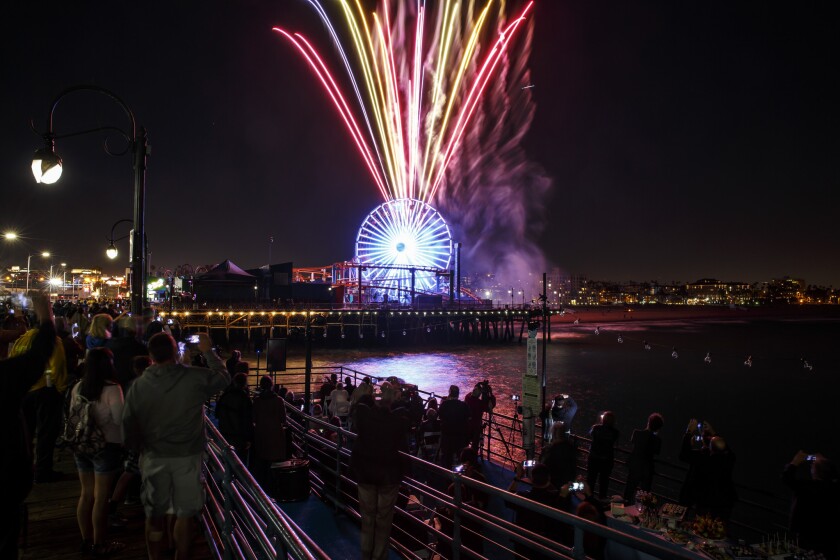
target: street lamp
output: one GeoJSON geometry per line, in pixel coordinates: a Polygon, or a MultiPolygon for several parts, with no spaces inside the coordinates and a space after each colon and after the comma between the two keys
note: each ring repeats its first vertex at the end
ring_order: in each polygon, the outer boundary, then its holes
{"type": "Polygon", "coordinates": [[[512,287],[509,291],[510,296],[511,300],[511,309],[513,309],[514,305],[514,292],[512,287]]]}
{"type": "MultiPolygon", "coordinates": [[[[26,282],[26,292],[29,292],[30,279],[31,257],[34,255],[29,254],[27,259],[26,282]]],[[[39,255],[43,258],[49,258],[51,254],[45,251],[39,255]]]]}
{"type": "Polygon", "coordinates": [[[131,283],[131,310],[138,316],[145,304],[145,264],[146,258],[144,241],[145,237],[145,181],[146,159],[148,152],[147,134],[145,128],[137,126],[134,114],[122,99],[109,90],[93,85],[77,85],[64,90],[52,102],[48,118],[48,128],[46,133],[41,134],[32,126],[33,130],[43,138],[45,146],[35,152],[32,162],[32,170],[37,183],[53,184],[61,177],[62,159],[55,154],[55,139],[82,135],[96,132],[117,133],[125,138],[129,146],[121,152],[112,152],[106,140],[104,148],[108,155],[121,155],[131,150],[133,159],[134,211],[133,220],[134,224],[131,263],[132,276],[131,283]],[[120,106],[130,121],[130,128],[126,129],[112,126],[102,126],[92,129],[56,135],[53,125],[54,112],[60,101],[66,96],[81,91],[93,92],[109,97],[120,106]]]}
{"type": "Polygon", "coordinates": [[[131,234],[115,239],[114,238],[114,231],[117,225],[126,222],[130,223],[133,221],[129,219],[121,219],[114,223],[112,226],[109,238],[109,245],[106,250],[106,255],[110,260],[114,260],[118,255],[118,250],[115,245],[115,241],[119,241],[129,236],[131,234]]]}

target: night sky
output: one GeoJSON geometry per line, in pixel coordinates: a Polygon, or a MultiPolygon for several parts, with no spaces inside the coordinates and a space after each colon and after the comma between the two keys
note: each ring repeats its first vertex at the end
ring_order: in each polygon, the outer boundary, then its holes
{"type": "MultiPolygon", "coordinates": [[[[574,2],[538,0],[531,68],[536,119],[523,148],[552,180],[539,244],[551,265],[596,279],[686,281],[704,277],[753,282],[789,275],[817,284],[840,286],[838,207],[840,18],[822,4],[710,2],[574,2]]],[[[111,89],[125,100],[148,131],[152,147],[147,176],[147,231],[153,267],[212,264],[228,258],[247,269],[267,263],[271,236],[273,262],[292,261],[298,266],[321,266],[352,258],[357,227],[382,200],[330,104],[299,58],[270,28],[275,24],[302,31],[328,51],[328,36],[304,0],[208,2],[69,2],[21,3],[2,22],[3,60],[0,228],[18,231],[25,239],[0,246],[0,263],[25,265],[26,254],[48,249],[71,267],[93,266],[119,272],[103,255],[112,224],[133,214],[131,156],[110,157],[102,151],[103,135],[57,140],[56,151],[64,160],[64,175],[54,186],[35,185],[29,170],[32,153],[42,142],[29,128],[30,117],[42,130],[51,100],[65,87],[85,82],[111,89]]],[[[55,130],[60,133],[128,122],[107,97],[79,93],[60,104],[55,115],[55,130]]],[[[120,140],[113,136],[108,144],[119,150],[120,140]]],[[[128,242],[118,244],[127,260],[128,242]]],[[[122,223],[115,235],[129,233],[122,223]]]]}

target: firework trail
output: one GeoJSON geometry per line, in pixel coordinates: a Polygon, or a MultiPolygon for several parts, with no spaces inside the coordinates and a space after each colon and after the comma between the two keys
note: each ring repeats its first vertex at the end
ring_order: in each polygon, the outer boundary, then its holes
{"type": "Polygon", "coordinates": [[[301,53],[329,96],[384,199],[415,199],[442,207],[464,237],[472,240],[468,253],[472,265],[486,266],[500,273],[538,269],[542,264],[541,253],[530,239],[535,235],[542,201],[551,183],[538,166],[529,162],[519,145],[533,118],[534,108],[524,84],[530,83],[526,64],[531,44],[533,2],[527,2],[508,20],[504,0],[435,1],[436,12],[427,9],[426,0],[384,0],[376,12],[366,13],[359,0],[336,0],[327,11],[319,0],[308,0],[326,26],[344,70],[338,78],[327,61],[304,35],[273,27],[301,53]]]}

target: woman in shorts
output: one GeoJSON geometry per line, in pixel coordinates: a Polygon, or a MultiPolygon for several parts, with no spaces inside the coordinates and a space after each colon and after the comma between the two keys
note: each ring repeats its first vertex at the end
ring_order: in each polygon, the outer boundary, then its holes
{"type": "Polygon", "coordinates": [[[108,506],[111,488],[122,466],[123,452],[121,428],[124,401],[121,386],[117,383],[111,350],[99,347],[90,350],[85,360],[83,377],[73,388],[71,399],[71,409],[81,404],[81,396],[93,403],[94,419],[104,434],[106,446],[95,455],[75,453],[75,460],[81,485],[81,490],[77,511],[77,519],[82,539],[82,552],[91,553],[96,556],[107,556],[123,549],[125,544],[106,540],[108,523],[108,506]]]}

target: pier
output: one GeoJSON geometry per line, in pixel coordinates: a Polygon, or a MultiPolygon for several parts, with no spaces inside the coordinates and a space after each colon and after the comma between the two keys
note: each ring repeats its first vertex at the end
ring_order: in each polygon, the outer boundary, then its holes
{"type": "MultiPolygon", "coordinates": [[[[458,310],[446,309],[390,309],[386,308],[344,309],[316,308],[298,310],[234,309],[210,309],[176,310],[160,313],[163,321],[171,320],[181,328],[193,332],[208,332],[217,340],[243,342],[254,348],[262,348],[267,338],[283,338],[303,341],[307,336],[326,345],[392,346],[455,344],[486,344],[520,342],[527,336],[527,327],[530,322],[543,320],[543,310],[535,308],[515,309],[474,308],[458,310]]],[[[560,310],[547,310],[550,334],[550,317],[562,314],[560,310]]]]}

